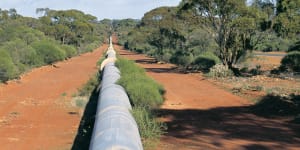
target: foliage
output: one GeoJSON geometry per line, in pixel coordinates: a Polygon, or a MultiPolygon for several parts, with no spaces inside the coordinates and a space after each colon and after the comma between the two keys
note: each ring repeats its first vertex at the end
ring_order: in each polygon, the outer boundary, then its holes
{"type": "Polygon", "coordinates": [[[292,51],[294,52],[289,52],[281,61],[281,67],[280,65],[281,70],[287,71],[300,72],[300,52],[298,51],[292,51]]]}
{"type": "Polygon", "coordinates": [[[296,42],[290,46],[288,50],[289,52],[294,51],[300,51],[300,40],[296,42]]]}
{"type": "Polygon", "coordinates": [[[77,10],[69,10],[63,11],[59,10],[59,11],[48,9],[37,9],[37,13],[43,12],[44,15],[40,18],[42,25],[41,25],[37,28],[42,31],[47,35],[51,36],[58,40],[63,44],[69,44],[73,45],[77,47],[84,45],[87,43],[92,42],[92,40],[98,40],[100,41],[99,37],[96,34],[95,29],[97,29],[95,22],[96,22],[96,17],[89,15],[77,10]]]}
{"type": "Polygon", "coordinates": [[[186,68],[187,67],[193,62],[193,58],[194,59],[192,54],[186,53],[188,54],[181,52],[183,51],[177,51],[176,53],[171,56],[170,61],[172,63],[177,64],[186,68]]]}
{"type": "Polygon", "coordinates": [[[156,120],[151,112],[149,112],[149,110],[144,107],[133,107],[132,111],[131,112],[137,123],[142,140],[143,144],[143,147],[146,149],[152,149],[155,147],[156,147],[160,137],[163,133],[163,131],[162,130],[166,128],[164,124],[156,120]]]}
{"type": "Polygon", "coordinates": [[[207,71],[212,67],[217,64],[221,63],[220,59],[214,54],[210,52],[205,52],[207,53],[204,53],[200,55],[194,60],[192,64],[192,68],[196,70],[200,70],[207,71]]]}
{"type": "Polygon", "coordinates": [[[291,40],[285,39],[281,37],[278,37],[273,31],[273,33],[257,35],[253,36],[253,37],[251,40],[251,41],[253,45],[253,49],[266,52],[275,51],[287,51],[292,44],[293,41],[291,40]]]}
{"type": "MultiPolygon", "coordinates": [[[[95,17],[77,10],[66,10],[62,11],[53,10],[46,8],[38,8],[37,13],[41,15],[38,19],[28,17],[24,17],[18,14],[15,9],[5,10],[0,9],[0,48],[8,53],[10,58],[2,58],[7,62],[13,61],[13,74],[9,74],[9,79],[13,79],[18,75],[32,68],[51,63],[78,55],[78,54],[94,50],[97,47],[102,43],[107,36],[110,25],[110,21],[97,21],[95,17]]],[[[5,70],[3,65],[0,69],[5,70]]],[[[5,56],[0,54],[0,58],[3,57],[5,56]]]]}
{"type": "Polygon", "coordinates": [[[189,0],[184,2],[182,8],[188,8],[193,9],[197,8],[199,15],[207,18],[207,22],[211,25],[214,32],[216,34],[215,39],[218,46],[218,55],[224,65],[232,68],[233,66],[242,55],[244,55],[247,50],[251,36],[257,27],[256,18],[258,17],[254,8],[250,8],[246,6],[245,1],[235,0],[229,0],[221,1],[217,0],[207,1],[209,0],[189,1],[189,0]]]}
{"type": "Polygon", "coordinates": [[[130,50],[156,57],[159,61],[171,62],[188,68],[193,67],[198,68],[192,64],[197,64],[197,62],[201,62],[202,54],[208,52],[216,54],[220,59],[223,64],[234,70],[235,64],[241,63],[249,51],[253,50],[272,51],[285,51],[292,48],[292,44],[299,40],[297,38],[299,23],[297,12],[298,0],[292,2],[285,0],[278,1],[278,6],[274,1],[258,0],[251,1],[250,5],[246,5],[246,1],[234,0],[224,0],[226,1],[214,0],[210,1],[206,0],[183,0],[178,7],[162,7],[154,9],[146,13],[139,23],[129,20],[124,20],[121,26],[116,22],[113,28],[118,28],[117,32],[121,34],[122,39],[120,43],[130,50]],[[279,18],[283,16],[291,22],[285,21],[279,18]],[[127,37],[123,36],[127,33],[127,37]]]}
{"type": "Polygon", "coordinates": [[[94,42],[87,44],[79,48],[80,53],[88,52],[92,52],[94,50],[98,47],[99,47],[100,43],[98,41],[94,41],[94,42]]]}
{"type": "MultiPolygon", "coordinates": [[[[182,12],[178,12],[176,7],[162,7],[153,10],[145,14],[140,23],[134,28],[132,27],[133,23],[126,27],[129,30],[126,41],[124,44],[124,47],[139,53],[145,53],[148,55],[156,57],[158,60],[166,62],[171,62],[181,66],[185,68],[189,67],[196,57],[203,53],[207,51],[215,51],[216,47],[216,43],[212,38],[212,36],[208,29],[202,29],[196,28],[198,22],[190,18],[196,18],[196,20],[201,19],[196,16],[182,12]]],[[[127,33],[121,30],[123,28],[118,28],[118,32],[127,33]]]]}
{"type": "Polygon", "coordinates": [[[293,37],[300,33],[300,25],[299,27],[300,21],[299,9],[300,7],[300,0],[292,0],[294,1],[286,0],[279,0],[277,1],[276,12],[276,16],[274,25],[274,29],[280,36],[285,37],[293,37]]]}
{"type": "Polygon", "coordinates": [[[112,24],[114,32],[118,33],[117,34],[118,40],[118,44],[123,45],[125,44],[127,37],[128,33],[139,23],[139,20],[129,19],[125,19],[123,20],[112,20],[112,24]]]}
{"type": "Polygon", "coordinates": [[[66,58],[66,54],[63,50],[51,43],[47,41],[38,41],[40,42],[35,42],[30,45],[36,50],[38,56],[44,60],[42,61],[46,64],[51,64],[57,61],[58,61],[62,60],[66,58]]]}
{"type": "Polygon", "coordinates": [[[32,66],[41,64],[42,63],[38,56],[37,55],[36,51],[31,46],[26,44],[23,40],[16,38],[18,39],[16,39],[12,41],[3,42],[1,48],[2,49],[7,51],[10,55],[15,65],[16,64],[23,64],[28,66],[32,66]]]}
{"type": "Polygon", "coordinates": [[[234,75],[233,71],[228,68],[229,67],[221,64],[216,64],[216,65],[211,68],[210,67],[209,73],[205,74],[209,77],[218,78],[222,77],[220,78],[225,77],[229,77],[234,75]]]}
{"type": "Polygon", "coordinates": [[[266,116],[283,116],[296,115],[300,113],[300,96],[298,95],[293,95],[293,94],[288,96],[268,95],[266,96],[255,105],[252,108],[253,111],[258,114],[266,116]]]}
{"type": "Polygon", "coordinates": [[[68,58],[70,58],[77,55],[77,52],[75,47],[70,45],[63,45],[62,44],[61,49],[65,51],[67,59],[68,58]]]}
{"type": "Polygon", "coordinates": [[[12,60],[9,54],[4,50],[1,50],[0,48],[0,57],[1,55],[0,60],[0,81],[3,82],[8,81],[10,79],[14,78],[16,75],[17,74],[15,65],[14,65],[12,60]]]}
{"type": "Polygon", "coordinates": [[[162,95],[164,91],[161,85],[160,85],[152,79],[146,76],[144,69],[137,67],[134,63],[134,62],[124,59],[119,59],[116,63],[117,67],[120,69],[122,76],[118,83],[123,86],[126,90],[131,101],[134,106],[139,107],[137,106],[144,107],[155,108],[162,104],[163,103],[163,99],[162,95]]]}

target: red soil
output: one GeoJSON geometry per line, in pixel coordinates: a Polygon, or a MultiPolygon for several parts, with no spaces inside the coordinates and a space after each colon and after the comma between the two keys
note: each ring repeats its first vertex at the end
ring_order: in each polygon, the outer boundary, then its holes
{"type": "Polygon", "coordinates": [[[217,149],[224,150],[224,149],[243,150],[300,149],[300,126],[288,122],[284,119],[276,118],[267,118],[255,115],[250,109],[250,102],[240,97],[234,95],[218,87],[207,80],[199,74],[186,74],[176,71],[175,66],[170,64],[159,64],[152,58],[126,51],[117,46],[116,48],[121,56],[134,60],[141,66],[146,69],[148,75],[149,75],[164,86],[166,90],[165,99],[167,99],[159,111],[162,120],[168,125],[167,133],[161,138],[161,142],[158,149],[165,150],[171,150],[175,149],[182,150],[204,150],[217,149]]]}
{"type": "Polygon", "coordinates": [[[71,105],[71,95],[76,92],[78,88],[86,82],[97,70],[96,63],[101,56],[103,51],[108,47],[105,45],[92,52],[61,62],[55,64],[55,66],[45,66],[40,68],[34,69],[30,72],[22,76],[20,80],[16,81],[12,81],[7,84],[4,84],[0,86],[0,149],[7,150],[13,149],[18,150],[38,150],[36,149],[47,150],[70,149],[73,143],[81,117],[78,113],[78,109],[71,105]]]}

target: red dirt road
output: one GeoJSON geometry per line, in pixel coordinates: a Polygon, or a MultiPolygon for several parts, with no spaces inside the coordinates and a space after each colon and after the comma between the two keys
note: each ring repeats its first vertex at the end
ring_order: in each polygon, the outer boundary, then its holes
{"type": "Polygon", "coordinates": [[[215,86],[200,75],[186,74],[181,73],[175,70],[173,65],[167,64],[159,64],[155,63],[154,59],[141,55],[132,53],[124,50],[121,47],[115,46],[121,56],[134,60],[141,66],[146,69],[148,75],[152,77],[163,85],[167,91],[165,96],[166,100],[159,112],[163,121],[167,123],[168,127],[167,133],[161,139],[161,143],[158,150],[171,150],[175,149],[182,150],[260,150],[265,150],[300,149],[300,126],[288,122],[284,119],[276,118],[266,118],[253,114],[250,110],[250,102],[215,86]]]}
{"type": "Polygon", "coordinates": [[[87,53],[69,60],[55,64],[56,67],[48,66],[34,69],[29,73],[25,74],[21,79],[15,82],[11,82],[6,85],[0,85],[0,150],[58,150],[70,149],[73,143],[81,117],[78,113],[78,109],[71,105],[71,95],[76,92],[78,88],[84,84],[97,70],[96,63],[108,45],[104,45],[91,53],[87,53]]]}

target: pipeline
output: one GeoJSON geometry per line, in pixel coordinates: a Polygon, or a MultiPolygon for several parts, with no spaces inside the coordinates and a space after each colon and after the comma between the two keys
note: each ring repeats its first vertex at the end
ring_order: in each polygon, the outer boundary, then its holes
{"type": "Polygon", "coordinates": [[[128,96],[123,87],[115,83],[121,78],[119,69],[115,65],[116,57],[116,53],[113,47],[112,41],[112,37],[110,37],[110,43],[106,53],[106,59],[102,62],[101,67],[102,76],[101,87],[98,100],[97,110],[95,118],[95,122],[92,136],[89,149],[92,150],[143,150],[142,144],[140,136],[136,122],[130,112],[132,108],[128,96]]]}

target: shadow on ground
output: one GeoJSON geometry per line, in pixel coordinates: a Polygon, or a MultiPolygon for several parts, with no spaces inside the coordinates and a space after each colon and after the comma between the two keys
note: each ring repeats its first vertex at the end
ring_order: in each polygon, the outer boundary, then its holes
{"type": "Polygon", "coordinates": [[[80,122],[77,133],[76,138],[75,138],[73,143],[72,150],[88,150],[89,148],[91,138],[93,130],[95,120],[95,116],[97,108],[98,98],[99,93],[97,89],[94,89],[87,104],[83,115],[80,122]]]}
{"type": "Polygon", "coordinates": [[[158,114],[163,118],[167,118],[166,122],[168,127],[167,133],[164,135],[167,137],[171,137],[194,141],[194,146],[200,147],[208,147],[216,149],[228,148],[228,141],[233,145],[238,146],[240,149],[255,150],[287,149],[287,147],[300,147],[300,124],[290,123],[293,117],[289,116],[271,116],[266,117],[258,114],[254,111],[257,106],[243,106],[241,107],[222,107],[205,110],[189,109],[181,110],[165,109],[157,110],[158,114]],[[243,141],[242,144],[238,142],[243,141]],[[261,143],[259,145],[255,142],[261,143]]]}
{"type": "MultiPolygon", "coordinates": [[[[167,144],[172,143],[171,147],[174,149],[227,149],[250,150],[265,150],[297,148],[300,147],[300,125],[293,122],[296,113],[298,113],[294,106],[281,101],[284,97],[267,96],[262,98],[262,102],[256,105],[250,106],[222,107],[214,108],[205,110],[199,109],[185,109],[181,110],[171,109],[160,109],[156,111],[160,118],[163,118],[164,122],[167,124],[168,128],[165,134],[162,138],[163,141],[168,141],[162,144],[167,144]],[[291,112],[291,108],[293,108],[293,114],[288,114],[291,112]]],[[[172,68],[163,68],[155,66],[151,68],[146,68],[146,72],[165,73],[181,73],[178,69],[172,68]]],[[[156,63],[154,59],[135,59],[136,62],[142,64],[151,64],[156,63]]],[[[296,103],[300,104],[298,99],[299,95],[291,98],[296,103]]],[[[120,54],[123,55],[127,55],[127,51],[120,54]]],[[[167,150],[169,145],[161,145],[167,147],[167,150]]]]}

